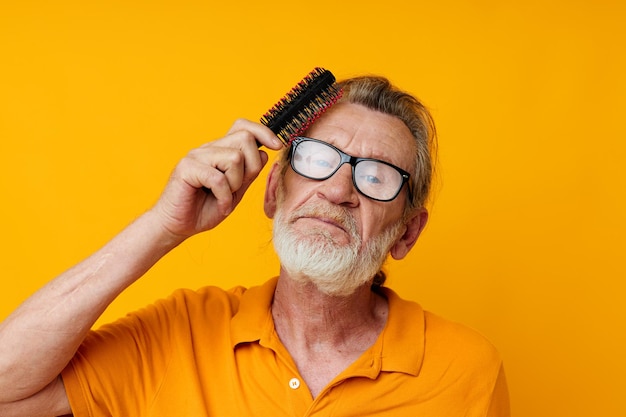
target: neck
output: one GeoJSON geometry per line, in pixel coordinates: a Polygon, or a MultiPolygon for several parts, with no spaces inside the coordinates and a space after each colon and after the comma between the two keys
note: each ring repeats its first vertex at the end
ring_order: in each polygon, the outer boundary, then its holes
{"type": "Polygon", "coordinates": [[[272,312],[277,332],[283,343],[287,340],[301,348],[330,347],[339,347],[354,344],[361,345],[365,344],[369,347],[376,339],[386,322],[387,312],[387,303],[384,298],[371,290],[369,283],[359,288],[352,295],[339,297],[328,295],[321,292],[311,283],[302,284],[291,279],[283,272],[278,281],[272,307],[272,312]]]}
{"type": "Polygon", "coordinates": [[[387,299],[373,292],[367,285],[360,288],[350,296],[342,297],[335,297],[322,293],[312,284],[302,284],[293,280],[282,271],[276,289],[272,306],[272,314],[277,334],[293,360],[314,398],[338,375],[374,344],[386,323],[388,308],[387,299]]]}

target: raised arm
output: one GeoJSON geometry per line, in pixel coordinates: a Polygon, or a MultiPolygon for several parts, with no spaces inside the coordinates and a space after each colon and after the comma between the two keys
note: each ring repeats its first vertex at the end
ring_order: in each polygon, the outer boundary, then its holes
{"type": "Polygon", "coordinates": [[[214,228],[232,212],[267,161],[268,155],[257,147],[256,141],[270,148],[279,149],[282,145],[270,130],[259,124],[239,119],[225,137],[191,151],[176,167],[165,190],[156,205],[120,233],[95,254],[49,283],[33,295],[0,324],[0,416],[44,416],[71,413],[59,374],[71,359],[89,330],[108,305],[126,288],[139,278],[163,256],[190,236],[214,228]]]}

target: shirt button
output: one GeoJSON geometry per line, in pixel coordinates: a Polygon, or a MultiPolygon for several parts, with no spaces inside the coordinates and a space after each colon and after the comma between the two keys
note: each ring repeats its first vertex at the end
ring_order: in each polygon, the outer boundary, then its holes
{"type": "Polygon", "coordinates": [[[300,383],[299,379],[295,378],[292,378],[289,382],[289,384],[290,388],[294,389],[294,390],[299,388],[300,384],[300,383]]]}

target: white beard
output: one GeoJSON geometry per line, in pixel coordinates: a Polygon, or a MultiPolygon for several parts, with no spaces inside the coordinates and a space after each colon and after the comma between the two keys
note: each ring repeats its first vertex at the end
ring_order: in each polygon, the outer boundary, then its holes
{"type": "Polygon", "coordinates": [[[275,249],[280,259],[281,265],[289,274],[291,278],[303,284],[312,283],[322,293],[333,296],[347,296],[352,294],[359,288],[369,283],[382,266],[392,246],[402,234],[404,223],[400,221],[390,227],[362,248],[362,240],[358,233],[355,220],[348,211],[340,207],[327,204],[316,204],[303,207],[287,216],[280,207],[276,211],[274,220],[273,241],[275,249]],[[312,228],[300,233],[293,229],[293,223],[302,216],[321,216],[329,218],[342,225],[350,236],[350,242],[346,244],[337,243],[325,229],[312,228]]]}

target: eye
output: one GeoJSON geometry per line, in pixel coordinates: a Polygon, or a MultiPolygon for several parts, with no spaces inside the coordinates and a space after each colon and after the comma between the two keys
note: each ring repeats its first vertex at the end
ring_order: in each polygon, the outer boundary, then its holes
{"type": "Polygon", "coordinates": [[[316,159],[312,158],[310,163],[320,168],[330,168],[332,167],[331,163],[327,159],[317,158],[316,159]]]}
{"type": "Polygon", "coordinates": [[[364,186],[371,187],[385,185],[389,180],[389,174],[386,169],[386,166],[375,161],[362,161],[357,166],[356,174],[358,178],[358,182],[364,186]]]}
{"type": "Polygon", "coordinates": [[[366,182],[372,184],[379,184],[383,182],[377,176],[371,175],[363,175],[361,178],[366,182]]]}

